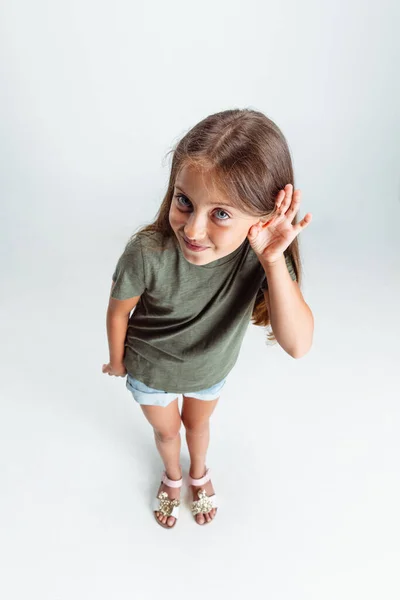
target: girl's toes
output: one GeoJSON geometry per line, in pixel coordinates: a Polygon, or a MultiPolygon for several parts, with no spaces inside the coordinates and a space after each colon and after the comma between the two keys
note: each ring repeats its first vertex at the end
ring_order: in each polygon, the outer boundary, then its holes
{"type": "Polygon", "coordinates": [[[206,520],[209,522],[211,521],[211,517],[209,513],[206,513],[205,516],[206,520]]]}
{"type": "Polygon", "coordinates": [[[175,521],[175,518],[173,517],[169,517],[167,521],[167,523],[169,526],[173,526],[175,521]]]}
{"type": "Polygon", "coordinates": [[[204,515],[201,513],[196,516],[196,519],[199,524],[203,524],[205,522],[204,515]]]}

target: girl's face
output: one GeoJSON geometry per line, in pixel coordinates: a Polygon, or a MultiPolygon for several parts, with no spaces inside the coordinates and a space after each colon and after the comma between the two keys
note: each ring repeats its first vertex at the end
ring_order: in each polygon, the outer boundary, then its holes
{"type": "Polygon", "coordinates": [[[215,188],[209,174],[190,165],[186,165],[181,169],[176,178],[173,196],[169,213],[169,222],[178,239],[182,251],[186,259],[193,264],[204,265],[230,254],[244,242],[252,225],[260,221],[260,217],[252,217],[236,208],[230,205],[229,198],[225,197],[215,188]],[[184,238],[195,244],[206,248],[200,251],[193,250],[186,244],[184,238]]]}

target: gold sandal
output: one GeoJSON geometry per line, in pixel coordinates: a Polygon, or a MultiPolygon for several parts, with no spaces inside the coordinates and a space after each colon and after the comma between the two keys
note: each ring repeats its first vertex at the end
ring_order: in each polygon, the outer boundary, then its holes
{"type": "MultiPolygon", "coordinates": [[[[161,491],[157,497],[153,501],[153,514],[158,524],[164,528],[171,529],[175,526],[179,515],[180,499],[170,499],[165,491],[161,491]],[[161,522],[157,517],[156,512],[159,512],[163,515],[168,517],[171,516],[175,518],[174,524],[170,526],[166,523],[161,522]]],[[[178,488],[182,486],[183,478],[179,480],[172,480],[167,477],[166,471],[164,471],[162,477],[162,483],[173,488],[178,488]]]]}
{"type": "MultiPolygon", "coordinates": [[[[216,494],[208,496],[204,489],[199,489],[197,493],[199,499],[194,501],[190,504],[191,511],[194,517],[200,513],[206,514],[213,508],[217,509],[218,507],[216,494]]],[[[192,478],[189,474],[188,480],[189,484],[193,486],[198,487],[202,486],[206,483],[211,479],[210,473],[210,469],[206,469],[206,473],[202,478],[198,479],[192,478]]],[[[214,516],[210,521],[205,520],[204,523],[200,523],[195,519],[196,523],[200,525],[204,525],[212,522],[215,518],[217,511],[214,516]]]]}

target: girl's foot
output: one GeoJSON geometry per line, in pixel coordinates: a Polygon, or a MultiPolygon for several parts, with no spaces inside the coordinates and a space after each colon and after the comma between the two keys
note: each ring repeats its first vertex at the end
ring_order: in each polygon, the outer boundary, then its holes
{"type": "MultiPolygon", "coordinates": [[[[157,497],[164,490],[168,495],[171,500],[176,499],[180,499],[180,494],[181,488],[173,488],[163,483],[161,483],[157,493],[157,497]]],[[[159,511],[155,511],[156,516],[159,521],[169,526],[173,526],[175,522],[175,517],[170,516],[168,517],[164,515],[159,511]]],[[[174,480],[180,480],[182,477],[182,473],[180,470],[180,475],[177,473],[173,473],[167,472],[167,478],[174,480]]]]}
{"type": "MultiPolygon", "coordinates": [[[[207,496],[212,496],[215,492],[211,480],[200,486],[196,486],[190,485],[192,491],[193,497],[193,501],[197,501],[199,499],[197,491],[201,489],[206,491],[207,496]]],[[[205,521],[211,521],[215,516],[217,508],[213,508],[207,513],[199,513],[194,517],[199,524],[204,524],[205,521]]],[[[201,471],[189,470],[189,476],[198,479],[202,478],[206,473],[206,469],[201,471]]]]}

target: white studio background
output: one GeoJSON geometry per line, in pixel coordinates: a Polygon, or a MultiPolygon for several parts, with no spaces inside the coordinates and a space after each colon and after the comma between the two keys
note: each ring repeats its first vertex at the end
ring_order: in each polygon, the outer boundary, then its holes
{"type": "MultiPolygon", "coordinates": [[[[400,197],[399,164],[399,4],[394,0],[375,2],[259,1],[169,2],[4,0],[0,7],[1,67],[1,243],[0,594],[6,600],[152,599],[268,597],[274,600],[398,599],[400,550],[399,407],[399,235],[400,197]],[[186,505],[174,531],[168,532],[155,524],[149,506],[163,470],[150,427],[125,387],[125,380],[102,375],[101,367],[108,357],[105,316],[113,268],[129,236],[140,226],[153,220],[164,194],[170,163],[164,155],[190,127],[212,112],[237,107],[261,110],[283,130],[292,152],[297,187],[302,190],[301,216],[311,211],[314,221],[299,237],[304,267],[303,293],[316,318],[313,350],[297,361],[277,346],[266,346],[264,330],[250,325],[238,360],[212,419],[208,461],[222,506],[214,523],[202,530],[193,521],[186,505]]],[[[187,470],[188,454],[182,427],[182,465],[187,470]]]]}

